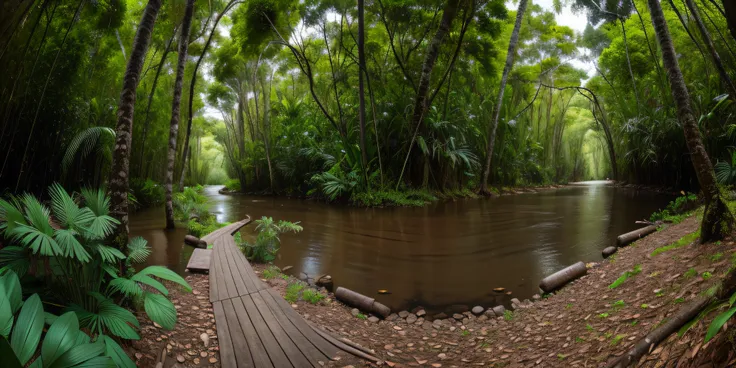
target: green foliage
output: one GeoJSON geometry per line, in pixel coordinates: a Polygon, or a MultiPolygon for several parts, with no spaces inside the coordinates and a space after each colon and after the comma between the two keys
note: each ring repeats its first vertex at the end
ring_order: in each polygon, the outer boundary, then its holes
{"type": "Polygon", "coordinates": [[[687,279],[690,278],[697,276],[698,273],[697,272],[694,268],[691,268],[683,274],[683,277],[687,279]]]}
{"type": "Polygon", "coordinates": [[[614,289],[620,286],[624,283],[631,277],[632,277],[640,273],[642,269],[641,270],[641,265],[636,265],[633,270],[627,271],[626,271],[617,279],[610,285],[609,284],[609,289],[614,289]]]}
{"type": "Polygon", "coordinates": [[[661,247],[656,248],[650,255],[652,257],[671,250],[680,248],[692,244],[700,235],[700,229],[694,232],[686,235],[669,245],[661,247]]]}
{"type": "Polygon", "coordinates": [[[419,207],[424,206],[428,203],[437,201],[437,197],[428,192],[419,190],[399,191],[390,191],[378,191],[353,193],[351,197],[351,202],[360,206],[371,207],[396,206],[419,207]]]}
{"type": "Polygon", "coordinates": [[[163,204],[165,199],[165,191],[163,186],[150,179],[141,179],[135,178],[130,180],[130,193],[135,197],[137,205],[136,208],[146,208],[158,206],[163,204]]]}
{"type": "Polygon", "coordinates": [[[224,182],[224,184],[227,189],[231,191],[237,192],[241,191],[241,185],[239,180],[237,179],[230,179],[224,182]]]}
{"type": "Polygon", "coordinates": [[[297,281],[287,284],[286,291],[284,297],[286,301],[292,304],[296,303],[300,299],[300,294],[305,287],[304,283],[297,281]]]}
{"type": "Polygon", "coordinates": [[[278,277],[280,274],[280,270],[275,266],[272,265],[263,270],[263,277],[268,280],[271,279],[278,277]]]}
{"type": "Polygon", "coordinates": [[[302,231],[302,227],[296,223],[281,220],[276,223],[273,218],[264,216],[260,219],[255,221],[257,233],[255,243],[244,242],[240,245],[246,256],[253,261],[263,263],[273,261],[280,247],[281,241],[279,235],[285,233],[290,232],[297,233],[302,231]]]}
{"type": "Polygon", "coordinates": [[[623,308],[624,308],[626,304],[625,303],[623,300],[618,300],[612,304],[612,308],[614,311],[618,311],[623,308]]]}
{"type": "Polygon", "coordinates": [[[619,344],[626,336],[625,334],[619,334],[614,337],[613,338],[610,343],[611,346],[615,346],[619,344]]]}
{"type": "Polygon", "coordinates": [[[686,194],[678,197],[667,205],[665,209],[653,213],[650,217],[650,221],[654,222],[657,221],[663,221],[675,223],[679,223],[680,222],[689,216],[688,212],[694,209],[698,203],[698,199],[696,195],[691,193],[686,194]]]}
{"type": "Polygon", "coordinates": [[[505,310],[504,313],[504,320],[509,321],[511,321],[512,320],[514,316],[513,312],[509,310],[505,310]]]}
{"type": "MultiPolygon", "coordinates": [[[[129,301],[143,302],[148,317],[168,329],[172,329],[176,320],[176,310],[167,297],[169,291],[157,278],[179,284],[187,290],[192,290],[184,279],[173,271],[161,266],[150,266],[136,273],[132,266],[145,260],[151,252],[143,238],[134,238],[126,248],[127,256],[119,249],[105,245],[105,238],[111,234],[118,222],[109,216],[109,199],[102,190],[83,189],[79,201],[86,207],[79,207],[78,202],[59,185],[54,185],[48,190],[52,201],[50,210],[31,195],[26,194],[19,199],[0,201],[0,230],[5,238],[13,240],[11,245],[0,250],[0,273],[16,275],[30,282],[42,282],[47,285],[41,299],[53,305],[61,305],[65,312],[74,312],[81,328],[99,337],[107,334],[124,339],[138,339],[138,322],[135,316],[121,305],[129,301]],[[34,261],[41,261],[51,266],[37,269],[34,275],[26,274],[34,261]],[[129,276],[119,274],[120,264],[129,268],[129,276]],[[52,215],[59,229],[54,229],[50,226],[52,215]]],[[[18,292],[6,288],[14,296],[18,292]]],[[[17,303],[17,295],[9,299],[17,303]]]]}
{"type": "Polygon", "coordinates": [[[359,313],[356,316],[356,318],[360,319],[365,320],[368,318],[365,314],[359,313]]]}
{"type": "Polygon", "coordinates": [[[311,288],[306,288],[302,293],[302,299],[311,304],[315,304],[315,305],[322,301],[325,297],[322,293],[316,290],[311,288]]]}
{"type": "Polygon", "coordinates": [[[104,335],[97,336],[97,341],[92,342],[90,337],[80,329],[80,323],[75,312],[67,312],[58,317],[51,315],[50,325],[43,335],[45,314],[41,299],[38,293],[21,302],[21,285],[15,272],[9,271],[0,276],[0,352],[3,352],[3,360],[4,366],[21,368],[28,365],[36,367],[74,367],[101,366],[135,367],[135,365],[115,341],[104,335]]]}

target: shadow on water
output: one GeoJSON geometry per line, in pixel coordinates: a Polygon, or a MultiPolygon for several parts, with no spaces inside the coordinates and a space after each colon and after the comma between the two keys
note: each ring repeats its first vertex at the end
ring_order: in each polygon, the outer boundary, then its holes
{"type": "MultiPolygon", "coordinates": [[[[455,304],[490,306],[508,301],[509,296],[493,293],[492,288],[503,287],[521,300],[538,292],[537,284],[544,276],[577,261],[596,261],[601,259],[600,250],[613,243],[617,235],[638,228],[634,221],[648,217],[650,213],[665,206],[671,197],[654,193],[618,188],[595,182],[554,190],[487,199],[438,202],[423,208],[401,208],[369,209],[330,205],[308,200],[218,194],[219,187],[207,187],[207,194],[219,221],[236,221],[248,214],[254,219],[267,216],[301,223],[305,230],[297,235],[282,235],[282,248],[275,263],[281,267],[291,265],[293,274],[306,273],[312,277],[329,272],[337,284],[371,296],[395,309],[421,305],[434,310],[455,304]],[[378,289],[389,289],[391,295],[376,295],[378,289]]],[[[135,214],[131,219],[131,233],[147,238],[154,249],[150,263],[169,265],[181,273],[193,249],[181,246],[186,230],[163,231],[163,209],[156,209],[135,214]]],[[[244,235],[252,234],[254,225],[243,230],[244,235]]]]}

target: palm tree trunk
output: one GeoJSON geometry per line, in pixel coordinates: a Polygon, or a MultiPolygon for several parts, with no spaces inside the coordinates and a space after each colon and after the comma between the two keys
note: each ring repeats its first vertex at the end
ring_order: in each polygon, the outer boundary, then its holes
{"type": "Polygon", "coordinates": [[[665,18],[659,0],[648,0],[652,21],[662,52],[664,66],[669,78],[671,89],[677,110],[678,118],[683,126],[686,142],[697,177],[704,197],[705,209],[701,226],[701,243],[719,239],[729,233],[733,227],[734,219],[730,211],[723,201],[720,191],[717,185],[713,167],[705,149],[700,132],[691,107],[689,94],[677,60],[677,57],[665,18]]]}
{"type": "Polygon", "coordinates": [[[177,139],[179,127],[181,98],[183,86],[183,80],[187,57],[189,41],[188,41],[192,20],[194,4],[194,0],[187,0],[186,7],[181,29],[179,40],[178,58],[177,67],[172,105],[172,113],[170,125],[167,160],[167,171],[165,181],[165,197],[166,229],[175,229],[174,213],[172,199],[173,191],[174,166],[176,158],[177,148],[177,139]]]}
{"type": "Polygon", "coordinates": [[[690,10],[693,18],[709,51],[717,70],[718,70],[721,80],[732,100],[736,101],[736,88],[733,83],[725,68],[709,34],[695,5],[692,0],[685,0],[686,5],[690,10]]]}
{"type": "Polygon", "coordinates": [[[486,161],[482,173],[482,179],[478,191],[483,194],[490,194],[487,188],[488,178],[491,166],[491,162],[500,112],[508,76],[513,66],[519,35],[521,25],[527,5],[527,0],[521,0],[517,12],[515,24],[510,40],[505,64],[494,110],[493,115],[488,132],[488,140],[486,152],[486,161]]]}
{"type": "Polygon", "coordinates": [[[136,92],[140,74],[150,42],[153,30],[161,5],[161,0],[149,0],[145,8],[141,21],[138,26],[124,76],[117,116],[116,137],[115,147],[113,151],[112,166],[108,186],[111,197],[111,215],[120,222],[113,235],[115,241],[119,247],[127,245],[128,231],[128,204],[130,149],[132,141],[132,134],[134,110],[136,98],[136,92]]]}

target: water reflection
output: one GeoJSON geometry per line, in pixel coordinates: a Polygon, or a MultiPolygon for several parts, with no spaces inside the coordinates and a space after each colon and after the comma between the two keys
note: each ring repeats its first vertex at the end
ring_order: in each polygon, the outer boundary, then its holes
{"type": "MultiPolygon", "coordinates": [[[[368,209],[326,205],[318,202],[294,199],[220,195],[215,187],[206,188],[219,221],[234,221],[249,215],[255,219],[264,216],[301,222],[305,230],[297,235],[282,235],[282,249],[275,263],[280,266],[292,265],[295,273],[304,272],[312,276],[329,273],[337,284],[372,296],[395,309],[418,304],[438,308],[453,304],[496,304],[504,299],[490,290],[501,285],[521,299],[536,294],[538,281],[546,275],[574,262],[600,260],[600,249],[611,244],[617,235],[636,228],[635,220],[645,218],[653,211],[664,206],[670,197],[601,185],[584,185],[549,191],[488,199],[441,202],[422,208],[368,209]],[[376,295],[376,289],[390,289],[391,295],[376,295]]],[[[184,231],[164,232],[163,210],[158,209],[137,214],[131,218],[131,232],[146,237],[154,246],[153,262],[172,266],[181,271],[191,253],[191,248],[181,246],[184,231]]],[[[254,227],[250,226],[243,231],[245,235],[252,234],[254,227]]]]}

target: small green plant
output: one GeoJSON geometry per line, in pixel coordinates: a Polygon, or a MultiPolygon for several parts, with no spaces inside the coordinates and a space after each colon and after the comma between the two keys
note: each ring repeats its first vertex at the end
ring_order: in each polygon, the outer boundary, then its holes
{"type": "Polygon", "coordinates": [[[593,326],[589,324],[586,324],[586,330],[590,331],[594,331],[595,330],[593,326]]]}
{"type": "Polygon", "coordinates": [[[470,335],[470,331],[466,329],[461,331],[461,336],[466,337],[470,335]]]}
{"type": "Polygon", "coordinates": [[[664,221],[678,223],[688,216],[687,212],[692,210],[697,204],[697,195],[690,193],[684,194],[683,195],[670,202],[665,209],[653,213],[650,217],[650,221],[654,222],[657,221],[664,221]]]}
{"type": "Polygon", "coordinates": [[[632,327],[637,325],[638,324],[638,320],[634,320],[630,323],[630,327],[631,325],[632,327]]]}
{"type": "Polygon", "coordinates": [[[692,244],[700,235],[700,229],[694,232],[686,235],[674,242],[666,246],[660,247],[656,249],[649,255],[653,257],[660,254],[668,251],[686,246],[692,244]]]}
{"type": "Polygon", "coordinates": [[[241,185],[240,180],[236,179],[230,179],[225,182],[225,187],[230,191],[238,192],[241,191],[241,185]]]}
{"type": "Polygon", "coordinates": [[[606,312],[599,314],[598,317],[601,318],[605,318],[609,317],[609,313],[604,313],[606,312]]]}
{"type": "Polygon", "coordinates": [[[505,310],[504,313],[504,319],[507,321],[511,321],[513,318],[513,312],[509,310],[505,310]]]}
{"type": "Polygon", "coordinates": [[[257,225],[256,230],[258,234],[254,243],[245,242],[242,246],[245,254],[248,258],[256,262],[269,262],[274,260],[280,247],[280,240],[279,235],[288,232],[298,233],[304,229],[296,223],[281,220],[276,222],[270,217],[263,216],[261,219],[254,221],[257,225]]]}
{"type": "Polygon", "coordinates": [[[356,318],[364,320],[368,319],[367,318],[367,316],[361,313],[358,313],[356,316],[356,318]]]}
{"type": "Polygon", "coordinates": [[[639,306],[643,309],[647,309],[648,308],[648,304],[644,303],[639,306]]]}
{"type": "Polygon", "coordinates": [[[567,357],[567,355],[559,353],[558,355],[557,353],[557,356],[558,360],[562,361],[566,359],[567,357]]]}
{"type": "Polygon", "coordinates": [[[711,255],[710,259],[712,262],[716,262],[723,258],[723,253],[721,252],[719,252],[712,255],[711,255]]]}
{"type": "Polygon", "coordinates": [[[677,304],[684,303],[685,301],[685,299],[681,297],[677,298],[673,301],[673,304],[677,304]]]}
{"type": "Polygon", "coordinates": [[[587,341],[582,337],[579,336],[575,338],[575,342],[577,343],[581,343],[587,341]]]}
{"type": "Polygon", "coordinates": [[[647,276],[651,278],[656,277],[661,274],[661,271],[655,271],[651,273],[647,276]]]}
{"type": "Polygon", "coordinates": [[[287,285],[285,294],[284,299],[291,304],[296,303],[299,299],[301,291],[305,288],[304,284],[300,282],[294,282],[287,285]]]}
{"type": "Polygon", "coordinates": [[[711,272],[706,271],[701,274],[701,277],[704,279],[702,280],[707,280],[711,278],[712,276],[711,272]]]}
{"type": "Polygon", "coordinates": [[[614,303],[613,302],[612,308],[614,311],[618,311],[623,308],[625,307],[625,303],[623,300],[619,300],[614,303]]]}
{"type": "Polygon", "coordinates": [[[611,346],[615,346],[625,338],[627,336],[624,334],[618,334],[611,340],[610,344],[611,346]]]}
{"type": "Polygon", "coordinates": [[[289,280],[289,276],[285,274],[281,274],[278,276],[284,280],[289,280]]]}
{"type": "Polygon", "coordinates": [[[567,305],[566,303],[565,309],[569,309],[573,307],[573,304],[572,303],[568,303],[567,305]]]}
{"type": "Polygon", "coordinates": [[[683,274],[683,277],[687,279],[690,278],[694,277],[698,274],[697,271],[693,268],[691,268],[683,274]]]}
{"type": "Polygon", "coordinates": [[[611,332],[606,332],[604,335],[606,339],[610,339],[612,337],[613,333],[611,332]]]}
{"type": "Polygon", "coordinates": [[[609,289],[614,289],[618,287],[628,280],[629,278],[638,274],[642,271],[641,264],[637,264],[631,271],[626,271],[616,280],[610,285],[609,284],[609,289]]]}
{"type": "Polygon", "coordinates": [[[325,295],[314,289],[310,288],[306,289],[302,292],[302,298],[306,301],[311,304],[317,304],[325,298],[325,295]]]}
{"type": "Polygon", "coordinates": [[[657,297],[661,297],[664,296],[664,291],[662,290],[657,291],[655,294],[657,297]]]}
{"type": "Polygon", "coordinates": [[[263,277],[267,280],[269,280],[277,277],[280,275],[280,271],[278,267],[272,265],[263,270],[263,277]]]}

